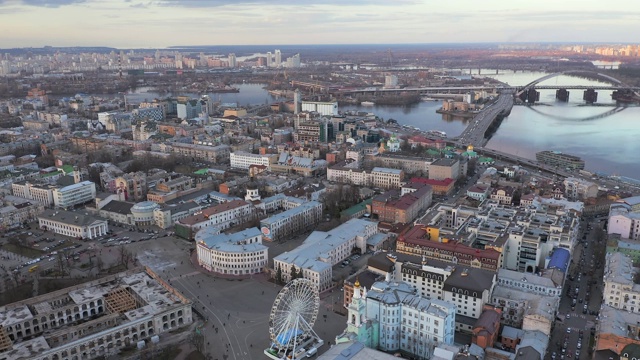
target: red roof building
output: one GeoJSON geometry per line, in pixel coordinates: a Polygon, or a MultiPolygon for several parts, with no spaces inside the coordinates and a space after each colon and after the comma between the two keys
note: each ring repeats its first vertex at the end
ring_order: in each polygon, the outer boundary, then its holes
{"type": "Polygon", "coordinates": [[[477,249],[461,243],[454,241],[439,242],[439,239],[430,239],[427,231],[424,225],[415,225],[414,227],[399,236],[396,247],[396,251],[403,253],[424,256],[428,258],[479,268],[496,271],[501,267],[502,255],[503,254],[493,249],[477,249]]]}

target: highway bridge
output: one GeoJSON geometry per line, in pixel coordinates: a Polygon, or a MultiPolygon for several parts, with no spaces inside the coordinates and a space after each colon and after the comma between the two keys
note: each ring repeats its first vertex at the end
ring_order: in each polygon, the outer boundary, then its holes
{"type": "Polygon", "coordinates": [[[373,87],[333,89],[331,92],[336,95],[351,95],[360,94],[379,95],[399,93],[417,93],[421,95],[448,94],[465,94],[471,91],[510,92],[515,92],[517,97],[526,102],[533,103],[538,100],[539,94],[536,90],[544,89],[549,90],[553,89],[558,90],[556,97],[561,101],[567,101],[569,96],[568,90],[583,90],[585,93],[584,100],[590,103],[597,101],[597,95],[596,90],[606,90],[615,91],[614,95],[614,99],[618,99],[626,96],[636,96],[640,100],[640,87],[629,86],[621,81],[605,74],[583,70],[569,70],[561,72],[549,74],[542,77],[522,86],[510,86],[503,83],[491,85],[449,86],[421,87],[411,87],[394,89],[373,87]],[[570,74],[583,75],[589,75],[593,77],[602,79],[611,83],[611,85],[560,85],[556,84],[538,85],[542,82],[563,75],[572,75],[570,74]]]}
{"type": "Polygon", "coordinates": [[[486,106],[477,114],[473,118],[465,130],[454,140],[463,146],[472,145],[475,147],[483,147],[487,140],[485,137],[488,130],[498,117],[503,117],[509,115],[514,103],[513,93],[506,91],[501,92],[496,101],[486,106]]]}

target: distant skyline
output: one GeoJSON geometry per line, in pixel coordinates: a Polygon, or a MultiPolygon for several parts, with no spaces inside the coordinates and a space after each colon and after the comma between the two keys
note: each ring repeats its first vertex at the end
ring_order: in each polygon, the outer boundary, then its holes
{"type": "Polygon", "coordinates": [[[379,44],[434,43],[581,42],[638,43],[637,30],[640,19],[640,6],[628,0],[591,1],[577,0],[484,0],[458,0],[444,1],[422,0],[0,0],[0,48],[56,46],[106,46],[120,48],[165,48],[169,46],[192,45],[329,44],[379,44]]]}

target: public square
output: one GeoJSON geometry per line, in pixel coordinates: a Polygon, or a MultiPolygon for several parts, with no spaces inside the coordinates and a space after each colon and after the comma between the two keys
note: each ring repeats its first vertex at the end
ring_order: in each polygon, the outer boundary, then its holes
{"type": "MultiPolygon", "coordinates": [[[[214,359],[264,359],[263,351],[270,345],[268,324],[271,307],[281,287],[269,281],[266,275],[260,275],[245,279],[224,279],[199,270],[191,262],[189,255],[192,244],[182,240],[169,237],[127,245],[131,250],[137,254],[140,264],[148,266],[157,272],[173,286],[194,302],[194,307],[205,319],[201,328],[205,336],[205,353],[210,353],[214,359]]],[[[336,335],[340,334],[346,327],[346,317],[337,314],[332,311],[334,304],[342,304],[341,293],[335,292],[321,295],[321,306],[314,329],[325,342],[319,353],[325,352],[334,341],[336,335]]]]}

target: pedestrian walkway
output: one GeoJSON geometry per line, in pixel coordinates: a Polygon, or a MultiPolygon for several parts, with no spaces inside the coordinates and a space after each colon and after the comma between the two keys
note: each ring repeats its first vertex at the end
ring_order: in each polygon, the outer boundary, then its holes
{"type": "Polygon", "coordinates": [[[170,278],[169,280],[172,281],[176,280],[180,278],[189,277],[201,274],[202,273],[198,271],[194,271],[196,272],[193,272],[185,274],[175,277],[170,278]]]}

